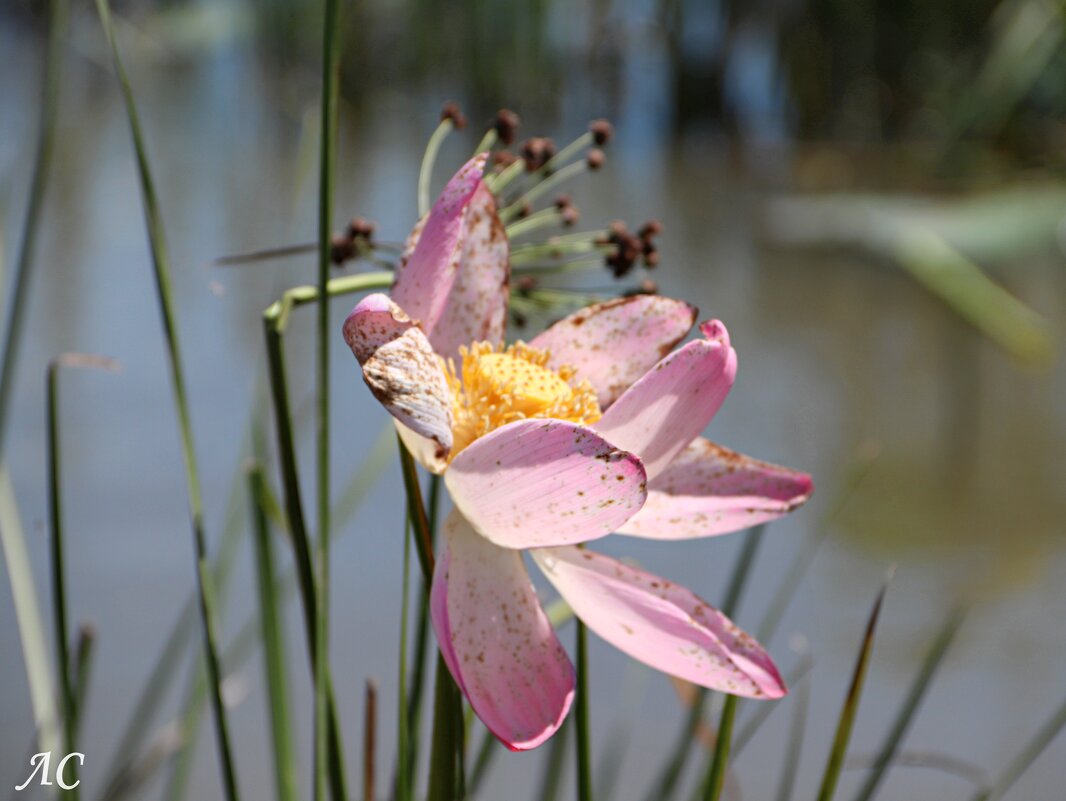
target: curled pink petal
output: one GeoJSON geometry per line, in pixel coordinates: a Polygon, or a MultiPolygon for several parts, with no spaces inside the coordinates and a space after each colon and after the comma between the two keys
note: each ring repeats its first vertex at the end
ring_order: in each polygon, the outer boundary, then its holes
{"type": "Polygon", "coordinates": [[[532,340],[531,346],[550,351],[550,366],[557,367],[567,365],[574,367],[578,378],[588,380],[597,393],[600,406],[605,409],[628,387],[671,350],[692,328],[697,311],[691,304],[661,296],[639,295],[633,297],[616,299],[584,308],[556,323],[532,340]]]}
{"type": "Polygon", "coordinates": [[[503,225],[498,216],[495,197],[485,184],[481,183],[466,208],[458,265],[454,281],[443,309],[428,335],[435,350],[444,358],[457,358],[460,346],[477,341],[498,343],[503,340],[509,292],[509,242],[503,225]]]}
{"type": "Polygon", "coordinates": [[[568,713],[574,694],[574,670],[536,598],[520,552],[497,547],[476,533],[456,509],[444,524],[444,547],[436,563],[430,599],[431,618],[445,663],[479,718],[511,750],[527,750],[542,744],[559,728],[568,713]]]}
{"type": "Polygon", "coordinates": [[[345,321],[343,329],[345,340],[360,363],[365,381],[374,395],[399,422],[417,434],[435,442],[442,459],[452,447],[452,397],[438,359],[424,334],[398,305],[383,294],[373,294],[366,297],[356,306],[345,321]]]}
{"type": "Polygon", "coordinates": [[[808,474],[751,458],[698,437],[649,483],[648,499],[640,511],[619,528],[619,533],[655,539],[671,540],[710,536],[737,531],[781,517],[804,503],[813,492],[813,482],[808,474]]]}
{"type": "Polygon", "coordinates": [[[727,331],[719,321],[701,324],[705,338],[687,343],[661,360],[610,406],[595,425],[596,430],[619,447],[639,455],[650,479],[661,473],[674,458],[700,434],[717,412],[732,386],[736,371],[736,352],[730,347],[727,331]]]}
{"type": "Polygon", "coordinates": [[[488,154],[483,152],[468,161],[447,184],[426,218],[417,225],[417,241],[408,258],[404,259],[391,293],[393,299],[430,335],[442,313],[455,280],[461,254],[467,207],[480,186],[488,154]]]}
{"type": "Polygon", "coordinates": [[[445,481],[454,502],[477,532],[499,546],[515,549],[580,542],[602,537],[616,529],[638,510],[646,497],[646,476],[639,458],[619,449],[591,429],[572,422],[550,419],[527,419],[510,423],[476,440],[454,458],[445,473],[445,481]]]}
{"type": "Polygon", "coordinates": [[[632,657],[652,667],[703,687],[745,697],[772,699],[781,697],[788,692],[772,660],[759,644],[716,609],[685,588],[611,558],[585,549],[572,546],[533,550],[535,560],[577,616],[598,635],[632,657]]]}

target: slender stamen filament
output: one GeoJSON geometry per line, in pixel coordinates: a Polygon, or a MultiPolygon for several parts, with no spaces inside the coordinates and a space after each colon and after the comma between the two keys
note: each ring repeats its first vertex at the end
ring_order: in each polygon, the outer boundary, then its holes
{"type": "Polygon", "coordinates": [[[530,187],[525,193],[499,212],[499,216],[505,224],[519,214],[520,210],[527,204],[531,204],[536,200],[560,184],[590,170],[586,160],[581,160],[567,165],[530,187]]]}
{"type": "Polygon", "coordinates": [[[445,117],[440,123],[428,140],[420,169],[418,181],[418,209],[420,217],[426,214],[430,207],[430,183],[433,167],[442,142],[455,127],[454,121],[449,117],[445,117]]]}
{"type": "Polygon", "coordinates": [[[564,219],[563,209],[558,208],[554,207],[541,210],[506,227],[507,236],[512,239],[516,237],[542,228],[555,226],[561,224],[564,219]]]}
{"type": "Polygon", "coordinates": [[[528,264],[545,259],[561,259],[567,256],[594,253],[611,254],[617,250],[615,245],[601,242],[596,239],[589,238],[582,240],[569,240],[565,241],[551,240],[546,243],[525,245],[514,248],[511,253],[511,266],[528,264]]]}
{"type": "Polygon", "coordinates": [[[474,151],[474,155],[476,155],[489,150],[494,146],[498,139],[498,135],[497,131],[494,127],[488,129],[474,151]]]}
{"type": "Polygon", "coordinates": [[[485,180],[491,191],[498,197],[508,185],[525,171],[525,163],[523,159],[518,159],[507,167],[496,176],[490,176],[485,180]]]}
{"type": "Polygon", "coordinates": [[[593,133],[585,132],[563,148],[535,173],[538,177],[545,178],[558,169],[585,148],[593,144],[593,133]]]}

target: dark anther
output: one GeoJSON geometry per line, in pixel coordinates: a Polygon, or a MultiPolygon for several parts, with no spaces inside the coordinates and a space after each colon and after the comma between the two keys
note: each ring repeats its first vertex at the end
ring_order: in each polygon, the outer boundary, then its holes
{"type": "Polygon", "coordinates": [[[361,217],[356,217],[352,219],[347,228],[348,234],[352,239],[361,240],[368,245],[372,242],[374,233],[376,228],[376,223],[361,217]]]}
{"type": "Polygon", "coordinates": [[[519,295],[526,296],[535,289],[537,285],[537,281],[535,277],[527,275],[519,277],[516,286],[519,295]]]}
{"type": "Polygon", "coordinates": [[[517,310],[511,309],[511,317],[513,325],[517,328],[524,328],[528,325],[528,320],[526,316],[517,310]]]}
{"type": "Polygon", "coordinates": [[[532,205],[527,201],[522,203],[517,212],[517,216],[519,219],[527,217],[532,213],[532,205]]]}
{"type": "Polygon", "coordinates": [[[643,256],[643,263],[645,268],[650,269],[654,269],[659,263],[659,252],[652,246],[646,246],[643,256]]]}
{"type": "Polygon", "coordinates": [[[572,227],[579,220],[580,216],[578,209],[574,205],[569,205],[561,209],[560,219],[563,226],[568,227],[572,227]]]}
{"type": "Polygon", "coordinates": [[[604,119],[598,119],[590,123],[589,129],[593,136],[593,140],[598,147],[602,147],[607,144],[613,135],[613,127],[610,122],[604,119]]]}
{"type": "Polygon", "coordinates": [[[497,113],[493,126],[501,142],[507,146],[514,142],[520,122],[518,115],[513,111],[506,109],[501,109],[497,113]]]}
{"type": "Polygon", "coordinates": [[[441,121],[450,119],[457,130],[462,130],[466,125],[466,119],[457,103],[453,101],[449,101],[444,104],[441,113],[441,121]]]}
{"type": "Polygon", "coordinates": [[[644,223],[639,230],[638,233],[641,239],[649,240],[658,235],[662,232],[662,224],[657,220],[653,219],[644,223]]]}
{"type": "Polygon", "coordinates": [[[594,148],[589,150],[586,156],[586,161],[589,169],[595,171],[601,168],[605,160],[605,155],[603,151],[597,148],[594,148]]]}
{"type": "Polygon", "coordinates": [[[615,277],[620,278],[629,273],[637,261],[645,252],[645,242],[638,236],[631,232],[623,222],[616,221],[610,224],[605,244],[613,245],[614,249],[607,254],[605,261],[615,277]]]}
{"type": "Polygon", "coordinates": [[[521,145],[521,154],[526,163],[526,170],[532,172],[544,167],[555,153],[554,143],[549,138],[535,137],[527,140],[521,145]]]}
{"type": "Polygon", "coordinates": [[[492,155],[492,164],[500,169],[508,167],[519,158],[509,151],[495,151],[492,155]]]}
{"type": "Polygon", "coordinates": [[[572,197],[568,194],[560,194],[554,201],[555,208],[559,210],[563,210],[572,205],[572,197]]]}
{"type": "Polygon", "coordinates": [[[348,232],[340,234],[335,234],[331,240],[331,260],[334,265],[339,266],[345,262],[355,257],[356,251],[355,240],[348,232]]]}

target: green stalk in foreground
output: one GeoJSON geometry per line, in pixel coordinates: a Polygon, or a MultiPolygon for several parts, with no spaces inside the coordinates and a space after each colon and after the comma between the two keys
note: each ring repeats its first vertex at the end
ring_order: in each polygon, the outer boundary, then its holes
{"type": "MultiPolygon", "coordinates": [[[[41,110],[29,197],[4,325],[4,335],[0,357],[0,458],[3,453],[20,340],[24,325],[31,271],[54,152],[64,50],[63,41],[67,28],[68,0],[51,0],[49,7],[49,31],[41,93],[41,110]]],[[[0,460],[0,544],[10,583],[38,744],[42,750],[51,751],[56,747],[54,725],[57,715],[48,656],[42,640],[37,590],[34,583],[21,523],[10,487],[5,465],[0,460]]]]}
{"type": "Polygon", "coordinates": [[[173,308],[168,256],[164,240],[163,227],[133,94],[114,34],[108,0],[96,0],[97,9],[109,46],[125,104],[137,161],[158,300],[162,320],[177,419],[180,431],[192,529],[198,594],[205,656],[224,792],[228,801],[239,800],[236,771],[231,749],[228,723],[221,690],[221,671],[217,643],[214,589],[208,558],[198,471],[188,407],[176,320],[173,308]]]}
{"type": "Polygon", "coordinates": [[[887,582],[878,595],[871,611],[849,688],[840,715],[837,728],[818,795],[818,801],[831,801],[842,769],[854,721],[857,711],[872,650],[876,628],[887,587],[887,582]]]}
{"type": "Polygon", "coordinates": [[[326,691],[329,681],[329,558],[330,536],[329,360],[330,350],[328,281],[331,262],[331,237],[336,151],[340,40],[339,35],[339,0],[326,0],[323,35],[323,69],[322,76],[320,169],[319,182],[317,335],[316,340],[317,368],[316,464],[318,532],[316,554],[317,587],[315,652],[314,759],[314,800],[324,800],[328,771],[328,701],[326,691]]]}
{"type": "Polygon", "coordinates": [[[273,751],[272,756],[278,801],[294,801],[298,798],[296,762],[292,737],[285,658],[285,640],[279,605],[270,528],[265,511],[266,497],[266,484],[261,467],[255,465],[247,473],[254,525],[254,542],[257,568],[256,573],[259,598],[259,611],[273,751]]]}
{"type": "Polygon", "coordinates": [[[725,699],[716,735],[715,750],[703,783],[701,797],[705,801],[718,801],[723,790],[729,758],[732,739],[732,734],[737,704],[737,696],[729,695],[725,699]]]}
{"type": "Polygon", "coordinates": [[[587,630],[579,619],[576,623],[576,697],[575,722],[576,733],[577,795],[578,801],[593,801],[592,781],[592,770],[590,752],[590,723],[588,689],[587,630]]]}
{"type": "MultiPolygon", "coordinates": [[[[50,518],[53,607],[56,647],[57,674],[62,712],[63,734],[65,753],[70,755],[78,750],[75,745],[78,715],[78,703],[70,649],[67,610],[60,469],[59,412],[58,379],[60,369],[64,367],[88,367],[116,371],[118,365],[111,360],[85,354],[65,354],[52,360],[47,370],[46,387],[49,518],[50,518]]],[[[75,801],[80,797],[79,782],[68,776],[67,782],[76,786],[62,791],[62,795],[75,801]]],[[[73,765],[69,769],[73,774],[77,767],[73,765]]]]}

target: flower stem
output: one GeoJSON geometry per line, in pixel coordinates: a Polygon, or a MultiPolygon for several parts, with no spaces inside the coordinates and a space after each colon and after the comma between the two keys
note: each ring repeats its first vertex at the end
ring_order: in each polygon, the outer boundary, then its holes
{"type": "Polygon", "coordinates": [[[726,697],[716,735],[716,742],[714,754],[704,781],[701,798],[705,801],[718,801],[722,792],[728,763],[737,703],[737,697],[732,694],[726,697]]]}
{"type": "Polygon", "coordinates": [[[577,801],[593,801],[592,783],[592,768],[590,754],[590,726],[588,686],[587,631],[583,623],[579,619],[576,623],[576,708],[575,713],[576,735],[577,789],[577,801]]]}
{"type": "Polygon", "coordinates": [[[290,723],[288,688],[285,660],[285,637],[279,606],[271,532],[265,511],[267,504],[266,481],[260,466],[256,463],[248,472],[248,486],[254,525],[253,543],[255,548],[257,585],[259,594],[259,614],[273,750],[272,756],[278,801],[294,801],[298,798],[297,787],[297,775],[290,723]]]}
{"type": "Polygon", "coordinates": [[[340,49],[339,0],[326,0],[323,33],[323,47],[318,231],[317,372],[316,460],[318,537],[316,543],[317,600],[316,604],[314,740],[314,800],[322,801],[325,796],[328,772],[328,732],[329,700],[326,693],[329,682],[329,633],[330,465],[329,430],[330,416],[329,393],[329,303],[328,286],[332,244],[331,239],[337,131],[337,116],[340,49]]]}

